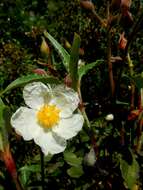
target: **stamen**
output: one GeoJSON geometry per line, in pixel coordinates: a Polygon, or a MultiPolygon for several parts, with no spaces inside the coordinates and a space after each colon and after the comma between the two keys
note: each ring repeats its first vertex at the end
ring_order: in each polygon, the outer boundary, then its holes
{"type": "Polygon", "coordinates": [[[37,118],[38,122],[42,127],[47,128],[51,128],[55,125],[58,124],[60,117],[59,118],[60,109],[59,109],[54,105],[45,105],[41,107],[37,114],[37,118]]]}

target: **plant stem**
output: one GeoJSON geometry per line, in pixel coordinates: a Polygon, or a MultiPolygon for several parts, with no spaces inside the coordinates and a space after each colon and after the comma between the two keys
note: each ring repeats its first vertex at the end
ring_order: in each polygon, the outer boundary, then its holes
{"type": "Polygon", "coordinates": [[[45,179],[44,166],[44,156],[42,151],[40,150],[41,164],[41,181],[42,185],[40,186],[42,186],[42,190],[44,190],[44,183],[45,179]]]}
{"type": "MultiPolygon", "coordinates": [[[[134,107],[135,93],[135,86],[132,82],[131,84],[131,106],[130,104],[131,111],[134,107]]],[[[130,76],[132,77],[134,73],[132,60],[131,59],[129,53],[127,55],[127,60],[129,68],[130,76]]]]}
{"type": "Polygon", "coordinates": [[[23,190],[23,188],[19,180],[16,168],[16,165],[10,150],[9,144],[6,144],[8,145],[4,147],[4,151],[0,153],[2,154],[1,155],[2,157],[4,162],[7,169],[7,170],[11,176],[16,188],[16,190],[23,190]]]}
{"type": "MultiPolygon", "coordinates": [[[[110,85],[111,89],[111,93],[112,97],[114,97],[115,87],[115,85],[113,75],[112,65],[111,58],[111,32],[110,25],[108,22],[107,33],[107,60],[109,75],[110,85]]],[[[109,20],[110,16],[109,6],[110,8],[109,0],[107,3],[107,20],[109,20]]]]}
{"type": "Polygon", "coordinates": [[[85,108],[82,102],[83,102],[82,99],[81,91],[80,86],[80,81],[78,81],[78,89],[77,89],[80,100],[81,107],[80,110],[81,111],[84,118],[86,124],[89,129],[90,127],[90,123],[88,117],[86,113],[85,108]]]}
{"type": "Polygon", "coordinates": [[[90,123],[86,113],[85,108],[83,108],[82,111],[83,116],[85,120],[87,127],[90,128],[90,123]]]}
{"type": "Polygon", "coordinates": [[[14,177],[16,178],[13,178],[14,184],[15,182],[16,190],[24,190],[21,185],[20,181],[19,181],[18,177],[14,177]]]}
{"type": "Polygon", "coordinates": [[[136,149],[137,153],[140,153],[142,145],[142,134],[143,122],[142,118],[143,116],[143,112],[141,112],[138,118],[138,122],[139,124],[137,132],[137,142],[136,149]]]}

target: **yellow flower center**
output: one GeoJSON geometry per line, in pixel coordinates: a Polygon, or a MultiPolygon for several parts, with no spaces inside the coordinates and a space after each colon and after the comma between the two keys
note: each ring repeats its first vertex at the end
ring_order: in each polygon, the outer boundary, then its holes
{"type": "Polygon", "coordinates": [[[38,122],[42,127],[46,128],[50,128],[57,124],[59,122],[60,116],[59,118],[60,109],[59,109],[54,105],[45,105],[41,107],[37,114],[37,118],[38,122]]]}

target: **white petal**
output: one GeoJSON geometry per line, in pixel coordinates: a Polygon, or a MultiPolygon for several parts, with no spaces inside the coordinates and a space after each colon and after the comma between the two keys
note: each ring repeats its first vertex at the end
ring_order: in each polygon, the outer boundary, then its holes
{"type": "Polygon", "coordinates": [[[73,112],[78,106],[80,99],[79,101],[78,93],[73,90],[73,89],[66,87],[63,85],[60,85],[56,86],[53,90],[54,98],[53,98],[51,103],[53,103],[57,105],[61,110],[61,117],[64,118],[71,116],[73,112]]]}
{"type": "Polygon", "coordinates": [[[51,97],[50,94],[50,90],[47,86],[40,82],[32,82],[34,83],[30,83],[25,86],[23,91],[23,95],[25,102],[29,107],[34,108],[38,108],[42,106],[43,104],[48,103],[51,97]]]}
{"type": "Polygon", "coordinates": [[[15,131],[20,135],[23,136],[24,140],[30,140],[37,136],[39,133],[41,129],[40,128],[36,121],[36,117],[35,113],[36,114],[34,110],[33,110],[25,107],[21,107],[12,115],[11,120],[11,124],[14,129],[15,127],[15,131]]]}
{"type": "Polygon", "coordinates": [[[81,129],[83,125],[84,120],[82,115],[78,114],[74,114],[71,118],[63,119],[61,119],[61,120],[58,126],[57,126],[52,129],[57,135],[62,137],[62,138],[66,139],[66,140],[71,138],[77,135],[77,134],[81,129]]]}
{"type": "Polygon", "coordinates": [[[66,141],[60,137],[59,137],[55,134],[51,132],[44,132],[44,129],[43,132],[40,133],[38,137],[34,138],[35,143],[39,145],[41,147],[42,151],[45,155],[48,155],[48,153],[52,154],[56,154],[64,151],[66,147],[66,141]]]}

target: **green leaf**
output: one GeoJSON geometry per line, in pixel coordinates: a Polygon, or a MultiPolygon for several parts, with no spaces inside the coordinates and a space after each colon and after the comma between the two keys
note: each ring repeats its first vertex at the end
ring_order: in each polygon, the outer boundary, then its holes
{"type": "Polygon", "coordinates": [[[90,70],[94,67],[97,66],[99,66],[102,62],[103,64],[103,60],[98,60],[95,62],[91,63],[81,66],[78,70],[79,80],[81,80],[83,76],[84,75],[90,70]]]}
{"type": "Polygon", "coordinates": [[[30,171],[24,170],[21,171],[19,177],[20,175],[20,180],[25,187],[26,183],[27,185],[30,177],[30,171]]]}
{"type": "Polygon", "coordinates": [[[72,86],[74,90],[77,90],[78,78],[78,65],[79,53],[79,49],[81,41],[81,40],[79,35],[75,33],[74,36],[73,45],[72,43],[71,52],[69,66],[69,72],[72,82],[72,86]]]}
{"type": "Polygon", "coordinates": [[[71,167],[71,168],[67,170],[67,172],[69,176],[74,178],[78,178],[83,175],[84,171],[83,173],[83,169],[82,166],[74,167],[75,166],[71,167]]]}
{"type": "Polygon", "coordinates": [[[36,172],[40,172],[41,168],[40,170],[40,165],[38,164],[33,164],[31,165],[26,165],[20,168],[19,171],[25,171],[36,172]]]}
{"type": "Polygon", "coordinates": [[[24,184],[22,185],[26,185],[30,179],[30,175],[32,172],[36,173],[41,171],[41,168],[39,164],[33,164],[31,165],[26,165],[22,167],[19,169],[21,182],[24,184]]]}
{"type": "Polygon", "coordinates": [[[125,160],[121,159],[120,160],[120,167],[122,175],[122,176],[124,179],[126,184],[130,190],[132,190],[133,187],[135,183],[136,183],[139,176],[138,177],[139,173],[139,167],[138,163],[134,157],[133,155],[133,160],[131,165],[128,164],[125,160]]]}
{"type": "Polygon", "coordinates": [[[32,75],[23,76],[19,78],[18,78],[15,80],[10,84],[6,87],[7,88],[3,90],[5,91],[2,91],[1,95],[9,91],[9,90],[13,90],[12,89],[26,85],[28,83],[36,81],[40,81],[46,83],[54,83],[58,84],[59,82],[59,80],[53,77],[47,76],[43,76],[35,74],[30,74],[32,75]]]}
{"type": "Polygon", "coordinates": [[[72,152],[69,152],[65,151],[64,154],[64,159],[69,165],[74,166],[78,166],[82,164],[82,160],[83,158],[75,156],[77,155],[72,152]]]}
{"type": "Polygon", "coordinates": [[[69,66],[70,56],[68,52],[61,46],[62,45],[58,43],[48,32],[44,32],[45,37],[48,38],[57,51],[61,57],[61,58],[63,61],[63,63],[67,71],[69,70],[69,66]]]}

